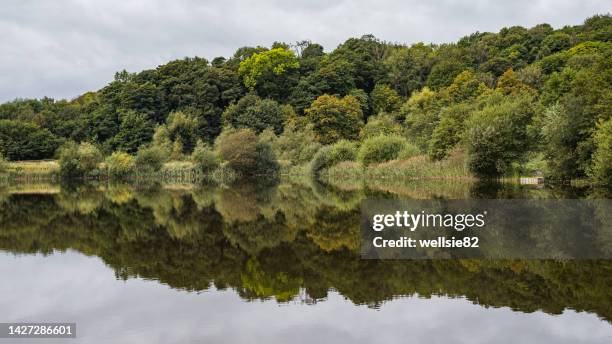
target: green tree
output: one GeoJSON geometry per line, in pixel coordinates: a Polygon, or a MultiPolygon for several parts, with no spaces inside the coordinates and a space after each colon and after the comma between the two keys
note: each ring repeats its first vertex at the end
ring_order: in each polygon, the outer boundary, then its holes
{"type": "Polygon", "coordinates": [[[527,125],[533,116],[534,110],[531,97],[525,95],[504,97],[498,94],[492,96],[482,110],[473,112],[466,122],[466,142],[468,150],[468,164],[470,169],[475,175],[483,177],[496,177],[508,172],[510,165],[514,162],[519,162],[529,150],[529,140],[527,132],[527,125]]]}
{"type": "Polygon", "coordinates": [[[593,155],[592,164],[589,175],[592,180],[595,184],[606,186],[612,186],[612,117],[604,122],[600,122],[597,127],[597,130],[594,135],[594,139],[596,148],[593,155]]]}
{"type": "Polygon", "coordinates": [[[0,173],[2,173],[6,172],[8,166],[7,162],[1,153],[0,154],[0,173]]]}
{"type": "Polygon", "coordinates": [[[316,135],[312,128],[312,125],[299,126],[294,122],[288,122],[283,132],[273,144],[273,148],[278,152],[279,159],[288,161],[295,166],[309,162],[321,146],[316,139],[316,135]]]}
{"type": "Polygon", "coordinates": [[[381,135],[399,135],[402,130],[401,125],[395,121],[394,117],[388,114],[382,114],[377,115],[369,117],[367,122],[361,130],[360,135],[361,140],[368,138],[381,135]]]}
{"type": "Polygon", "coordinates": [[[27,160],[46,159],[51,158],[58,147],[60,143],[59,139],[46,129],[41,128],[37,125],[33,123],[14,120],[0,120],[0,153],[9,160],[27,160]]]}
{"type": "Polygon", "coordinates": [[[377,84],[374,88],[370,95],[370,98],[374,114],[378,114],[382,112],[389,113],[393,113],[397,111],[400,107],[402,103],[402,100],[395,90],[391,89],[388,85],[381,84],[377,84]]]}
{"type": "Polygon", "coordinates": [[[115,152],[105,159],[105,162],[109,176],[119,178],[124,178],[133,172],[136,166],[134,157],[124,152],[115,152]]]}
{"type": "Polygon", "coordinates": [[[313,125],[313,129],[317,136],[317,140],[323,144],[327,144],[335,142],[341,139],[357,139],[362,124],[362,111],[359,103],[353,96],[347,96],[340,98],[328,95],[324,95],[317,98],[305,112],[309,122],[313,125]]]}
{"type": "Polygon", "coordinates": [[[454,79],[452,84],[447,87],[445,91],[448,96],[450,101],[456,103],[472,100],[481,94],[487,89],[485,84],[481,81],[477,79],[476,75],[471,70],[466,70],[457,75],[454,79]]]}
{"type": "Polygon", "coordinates": [[[363,165],[369,165],[375,163],[379,163],[396,159],[400,153],[408,143],[406,139],[400,136],[392,135],[381,135],[369,138],[364,141],[359,148],[357,158],[363,165]]]}
{"type": "Polygon", "coordinates": [[[295,81],[294,76],[299,67],[299,62],[293,51],[282,48],[275,48],[266,51],[255,53],[240,63],[239,72],[242,76],[246,87],[252,91],[257,91],[258,94],[264,97],[272,97],[278,99],[285,99],[288,95],[288,90],[295,81]]]}
{"type": "Polygon", "coordinates": [[[475,109],[476,104],[470,103],[460,103],[444,108],[440,113],[440,121],[433,131],[431,139],[429,143],[428,154],[432,160],[441,160],[447,157],[452,148],[459,143],[464,132],[464,122],[475,109]]]}
{"type": "Polygon", "coordinates": [[[399,119],[405,118],[405,124],[407,135],[422,151],[426,150],[433,131],[439,120],[439,111],[442,105],[438,93],[426,87],[420,91],[413,93],[409,99],[402,106],[399,112],[399,119]]]}
{"type": "Polygon", "coordinates": [[[258,134],[267,128],[272,128],[276,134],[280,134],[283,129],[283,125],[284,115],[282,107],[275,101],[270,99],[262,99],[252,93],[240,99],[237,103],[229,105],[223,114],[223,120],[226,125],[230,125],[235,128],[248,128],[253,130],[258,134]]]}
{"type": "Polygon", "coordinates": [[[408,97],[412,92],[420,89],[424,86],[430,71],[433,60],[431,56],[433,52],[433,48],[422,43],[417,43],[408,48],[404,47],[393,49],[384,62],[388,72],[388,76],[391,85],[401,96],[408,97]]]}
{"type": "Polygon", "coordinates": [[[86,176],[98,168],[98,165],[102,162],[103,157],[99,149],[91,143],[82,143],[79,145],[73,142],[68,142],[59,149],[59,157],[60,173],[63,178],[81,178],[86,176]]]}
{"type": "Polygon", "coordinates": [[[356,160],[357,154],[357,149],[356,144],[347,140],[341,140],[333,144],[322,147],[314,156],[310,165],[310,171],[314,176],[318,176],[321,171],[343,161],[352,161],[356,160]]]}
{"type": "Polygon", "coordinates": [[[560,32],[556,32],[549,35],[542,41],[539,52],[539,57],[541,58],[552,54],[561,51],[568,49],[571,45],[571,37],[566,33],[560,32]]]}
{"type": "Polygon", "coordinates": [[[112,139],[112,145],[115,150],[120,150],[129,153],[135,153],[139,147],[151,141],[154,131],[154,124],[144,115],[131,110],[121,114],[121,123],[119,127],[119,131],[116,136],[112,139]]]}
{"type": "Polygon", "coordinates": [[[198,122],[196,118],[183,112],[173,112],[168,116],[167,123],[167,129],[170,140],[176,144],[178,140],[182,146],[182,153],[187,154],[191,153],[198,139],[198,122]]]}
{"type": "Polygon", "coordinates": [[[207,175],[211,173],[218,168],[219,164],[219,160],[217,156],[211,148],[206,145],[201,141],[198,142],[191,156],[191,160],[199,171],[204,174],[207,175]]]}
{"type": "Polygon", "coordinates": [[[136,168],[140,171],[151,172],[157,172],[161,170],[164,164],[168,159],[169,155],[167,150],[163,149],[162,147],[153,145],[154,146],[141,146],[136,155],[135,160],[135,164],[136,168]]]}

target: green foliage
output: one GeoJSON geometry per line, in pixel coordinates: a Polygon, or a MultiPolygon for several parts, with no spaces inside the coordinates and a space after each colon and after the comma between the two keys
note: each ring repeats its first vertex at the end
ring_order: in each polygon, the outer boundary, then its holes
{"type": "Polygon", "coordinates": [[[198,123],[197,119],[183,112],[175,112],[170,114],[167,120],[167,124],[168,138],[174,143],[173,150],[177,149],[177,145],[180,145],[180,154],[190,154],[195,146],[198,139],[198,123]]]}
{"type": "Polygon", "coordinates": [[[281,47],[266,51],[255,53],[240,63],[239,72],[243,77],[245,86],[252,91],[256,90],[262,97],[274,96],[284,98],[283,95],[287,95],[287,90],[282,88],[287,86],[292,73],[299,68],[299,63],[293,51],[281,47]]]}
{"type": "Polygon", "coordinates": [[[612,117],[604,122],[600,122],[597,127],[597,130],[594,135],[595,151],[593,155],[592,164],[589,175],[593,182],[598,185],[608,186],[612,186],[612,117]]]}
{"type": "Polygon", "coordinates": [[[406,142],[406,143],[400,152],[398,153],[397,158],[399,160],[406,160],[416,156],[420,155],[421,153],[417,146],[409,142],[406,142]]]}
{"type": "Polygon", "coordinates": [[[298,126],[295,122],[289,122],[285,127],[283,132],[273,144],[273,148],[279,154],[279,159],[288,161],[294,165],[300,165],[309,162],[321,146],[316,140],[316,136],[312,128],[312,125],[306,125],[302,127],[298,126]]]}
{"type": "Polygon", "coordinates": [[[221,134],[215,144],[216,150],[222,159],[226,162],[229,167],[243,176],[248,177],[267,173],[274,174],[278,171],[279,167],[277,160],[270,143],[260,141],[255,133],[249,129],[240,129],[235,131],[229,131],[221,134]]]}
{"type": "Polygon", "coordinates": [[[457,75],[450,86],[447,87],[445,91],[448,95],[450,101],[457,103],[471,100],[475,98],[486,90],[486,87],[484,83],[476,78],[476,75],[472,71],[466,70],[457,75]]]}
{"type": "Polygon", "coordinates": [[[0,173],[2,173],[6,172],[8,164],[7,162],[1,153],[0,154],[0,173]]]}
{"type": "Polygon", "coordinates": [[[533,115],[534,110],[531,97],[523,95],[503,97],[499,95],[493,95],[484,108],[471,114],[466,123],[467,130],[466,135],[466,142],[468,150],[468,162],[470,170],[476,175],[482,177],[496,177],[502,175],[508,171],[511,164],[520,160],[529,149],[529,143],[526,126],[533,115]]]}
{"type": "Polygon", "coordinates": [[[386,114],[381,114],[369,117],[367,122],[361,130],[360,135],[361,140],[381,135],[399,135],[402,130],[400,124],[396,122],[392,115],[386,114]]]}
{"type": "Polygon", "coordinates": [[[158,125],[155,129],[152,141],[152,145],[164,150],[169,154],[172,149],[172,142],[170,138],[170,134],[166,125],[158,125]]]}
{"type": "Polygon", "coordinates": [[[115,150],[119,150],[131,153],[135,153],[139,147],[151,141],[154,131],[153,123],[144,114],[140,114],[132,110],[131,110],[121,115],[121,122],[118,133],[111,139],[111,144],[115,150]]]}
{"type": "Polygon", "coordinates": [[[41,128],[36,124],[14,120],[0,120],[0,153],[9,160],[27,160],[46,159],[51,158],[58,147],[60,143],[59,139],[46,129],[41,128]]]}
{"type": "Polygon", "coordinates": [[[216,169],[212,172],[210,176],[210,180],[218,184],[223,184],[227,185],[231,184],[238,179],[238,176],[234,170],[226,163],[222,164],[216,169]]]}
{"type": "Polygon", "coordinates": [[[275,154],[271,144],[263,141],[259,141],[255,147],[256,151],[256,164],[253,172],[255,175],[270,176],[276,176],[280,169],[276,154],[275,154]]]}
{"type": "Polygon", "coordinates": [[[516,74],[512,69],[508,69],[504,74],[500,76],[497,83],[496,90],[497,90],[507,95],[516,95],[520,93],[524,93],[533,95],[537,95],[537,91],[533,89],[519,80],[516,74]]]}
{"type": "Polygon", "coordinates": [[[598,59],[593,64],[578,68],[566,67],[561,72],[553,74],[546,83],[540,101],[546,110],[542,112],[538,122],[542,129],[541,131],[544,143],[544,151],[549,164],[551,177],[562,180],[585,177],[590,166],[595,147],[593,136],[598,122],[607,120],[612,114],[612,95],[609,91],[612,86],[612,68],[610,64],[612,52],[608,52],[605,56],[598,59]]]}
{"type": "Polygon", "coordinates": [[[382,135],[370,138],[363,141],[363,142],[359,148],[357,156],[357,160],[364,165],[369,165],[374,163],[378,163],[396,159],[400,153],[408,143],[407,143],[406,139],[400,136],[395,136],[382,135]]]}
{"type": "MultiPolygon", "coordinates": [[[[302,164],[311,159],[321,144],[330,144],[343,139],[353,140],[371,138],[381,134],[404,135],[433,159],[444,159],[469,131],[483,133],[487,131],[463,120],[468,114],[456,106],[464,106],[467,112],[478,112],[492,106],[488,100],[493,92],[507,98],[534,97],[537,104],[537,117],[526,119],[534,157],[540,152],[547,162],[549,175],[555,179],[585,178],[595,163],[597,123],[607,121],[611,115],[612,32],[610,15],[598,15],[587,19],[582,25],[566,26],[556,30],[546,23],[528,28],[517,26],[503,28],[497,33],[474,33],[454,43],[401,45],[382,41],[370,35],[349,39],[328,53],[321,45],[307,41],[290,45],[276,41],[269,50],[262,47],[242,47],[230,58],[218,57],[211,61],[197,57],[171,61],[156,68],[137,73],[117,72],[113,81],[97,91],[86,93],[72,100],[20,99],[0,104],[0,152],[9,160],[52,158],[56,148],[66,141],[94,143],[106,154],[118,150],[134,155],[143,146],[154,147],[177,161],[191,155],[198,140],[212,144],[225,126],[250,129],[263,136],[256,142],[267,143],[286,165],[302,164]],[[393,116],[402,129],[387,116],[371,117],[381,112],[393,116]],[[286,122],[296,124],[287,134],[286,122]],[[302,133],[308,121],[312,130],[302,133]],[[362,120],[371,118],[362,130],[362,120]],[[461,112],[460,116],[448,115],[453,111],[461,112]]],[[[493,160],[497,173],[521,162],[513,157],[493,160]]],[[[500,143],[491,136],[492,145],[516,147],[516,142],[500,143]]],[[[268,152],[260,143],[258,154],[264,159],[268,152]]],[[[496,136],[499,125],[488,128],[496,136]]],[[[489,140],[480,135],[478,140],[483,144],[489,140]]]]}
{"type": "Polygon", "coordinates": [[[161,170],[164,164],[169,158],[168,151],[159,146],[150,146],[148,147],[142,146],[138,151],[135,158],[135,164],[136,168],[140,171],[153,172],[157,172],[161,170]]]}
{"type": "Polygon", "coordinates": [[[206,175],[211,173],[219,167],[219,160],[217,156],[211,148],[199,141],[191,156],[191,160],[195,165],[197,170],[206,175]]]}
{"type": "Polygon", "coordinates": [[[310,165],[310,170],[313,175],[317,176],[323,170],[343,161],[352,161],[356,160],[357,154],[357,149],[355,144],[346,140],[340,140],[334,144],[322,147],[314,156],[310,165]]]}
{"type": "Polygon", "coordinates": [[[429,141],[428,154],[432,160],[441,160],[447,157],[451,149],[459,142],[464,131],[464,121],[476,107],[471,103],[461,103],[452,105],[441,110],[440,115],[441,118],[438,124],[435,128],[429,141]]]}
{"type": "Polygon", "coordinates": [[[103,157],[99,149],[95,146],[89,143],[82,143],[79,145],[73,142],[68,142],[59,149],[59,155],[60,175],[64,178],[80,178],[85,177],[98,169],[99,162],[102,162],[103,157]]]}
{"type": "Polygon", "coordinates": [[[401,108],[399,114],[400,119],[405,117],[405,124],[408,137],[416,143],[421,150],[426,150],[431,136],[439,120],[439,112],[441,105],[439,97],[437,93],[426,87],[420,91],[413,93],[406,103],[401,108]]]}
{"type": "Polygon", "coordinates": [[[571,38],[568,34],[561,32],[557,32],[547,36],[542,42],[540,47],[539,56],[544,57],[552,54],[553,53],[568,49],[571,45],[571,38]]]}
{"type": "Polygon", "coordinates": [[[425,84],[428,75],[431,69],[433,48],[422,43],[412,45],[408,48],[404,47],[400,47],[392,50],[388,57],[383,61],[388,71],[388,77],[393,88],[402,96],[408,97],[412,92],[422,88],[425,84]]]}
{"type": "Polygon", "coordinates": [[[456,76],[466,69],[466,65],[461,62],[454,59],[444,59],[434,64],[428,77],[426,83],[427,86],[435,90],[440,88],[451,84],[456,76]]]}
{"type": "Polygon", "coordinates": [[[391,89],[388,85],[381,84],[377,84],[374,88],[370,95],[372,107],[374,114],[378,114],[382,112],[389,113],[393,113],[397,111],[400,107],[402,103],[402,100],[395,90],[391,89]]]}
{"type": "Polygon", "coordinates": [[[335,142],[341,139],[357,139],[362,122],[362,111],[359,103],[353,96],[347,96],[340,98],[328,95],[322,95],[316,99],[306,111],[306,115],[314,130],[320,143],[327,144],[335,142]]]}
{"type": "Polygon", "coordinates": [[[122,178],[126,177],[134,171],[136,166],[134,157],[124,152],[114,152],[113,154],[106,158],[105,162],[109,177],[122,178]]]}
{"type": "Polygon", "coordinates": [[[262,99],[252,93],[240,99],[236,104],[232,104],[223,112],[223,119],[224,123],[238,129],[241,128],[246,128],[254,130],[258,134],[267,128],[272,128],[276,134],[280,134],[283,129],[284,112],[282,107],[276,101],[268,99],[262,99]]]}

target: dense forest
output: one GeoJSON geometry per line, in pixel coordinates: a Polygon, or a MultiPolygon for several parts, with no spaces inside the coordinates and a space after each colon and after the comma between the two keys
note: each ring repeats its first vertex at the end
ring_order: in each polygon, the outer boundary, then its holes
{"type": "Polygon", "coordinates": [[[9,161],[59,158],[64,175],[77,176],[92,172],[103,160],[120,176],[140,166],[155,170],[168,160],[192,160],[203,173],[235,173],[241,175],[274,172],[283,167],[307,166],[315,173],[349,159],[363,166],[427,156],[427,162],[441,161],[459,153],[472,175],[489,178],[512,174],[543,174],[555,180],[586,178],[597,184],[612,185],[612,16],[596,14],[581,25],[555,29],[546,23],[529,28],[517,26],[502,29],[497,33],[477,32],[450,44],[401,44],[385,42],[370,35],[349,39],[328,53],[317,43],[306,41],[290,44],[276,42],[270,47],[241,47],[229,58],[186,58],[137,73],[117,72],[113,81],[98,91],[89,92],[71,100],[19,99],[0,105],[0,154],[9,161]]]}

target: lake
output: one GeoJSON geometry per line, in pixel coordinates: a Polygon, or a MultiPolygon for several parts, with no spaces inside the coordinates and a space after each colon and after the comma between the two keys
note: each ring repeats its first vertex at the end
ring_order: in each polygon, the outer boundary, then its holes
{"type": "MultiPolygon", "coordinates": [[[[612,260],[383,260],[367,260],[360,257],[360,204],[366,199],[465,199],[602,198],[601,190],[458,181],[420,181],[322,184],[306,179],[292,179],[274,183],[244,183],[228,187],[180,185],[107,185],[8,184],[0,187],[0,322],[76,322],[77,339],[45,339],[44,343],[385,343],[406,342],[451,343],[612,343],[612,260]]],[[[40,342],[20,338],[19,343],[40,342]]]]}

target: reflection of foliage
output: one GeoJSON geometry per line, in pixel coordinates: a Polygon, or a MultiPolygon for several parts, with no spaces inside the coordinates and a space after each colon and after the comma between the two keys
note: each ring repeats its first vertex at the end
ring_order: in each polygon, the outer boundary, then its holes
{"type": "Polygon", "coordinates": [[[301,278],[293,278],[283,271],[269,273],[263,270],[261,265],[257,260],[251,259],[247,262],[244,273],[241,276],[242,287],[259,298],[267,298],[273,296],[279,301],[288,301],[298,294],[300,288],[303,282],[301,278]]]}
{"type": "Polygon", "coordinates": [[[308,237],[312,239],[323,251],[331,251],[340,249],[344,247],[354,251],[359,248],[360,238],[360,228],[359,213],[358,209],[350,211],[339,211],[330,207],[323,207],[317,212],[315,225],[311,227],[308,233],[308,237]]]}
{"type": "Polygon", "coordinates": [[[269,248],[277,246],[280,242],[288,236],[285,232],[286,226],[284,226],[284,216],[279,211],[271,222],[261,215],[254,220],[247,222],[241,222],[227,223],[223,230],[224,233],[230,242],[234,243],[242,249],[251,254],[256,254],[265,248],[269,248]]]}
{"type": "MultiPolygon", "coordinates": [[[[56,196],[11,193],[0,207],[0,249],[16,253],[48,252],[70,249],[100,257],[115,270],[118,277],[126,279],[136,276],[158,280],[173,287],[188,290],[206,290],[213,285],[218,288],[233,288],[245,299],[274,298],[279,301],[292,300],[302,289],[314,300],[325,298],[329,289],[334,289],[355,303],[375,306],[400,295],[465,297],[483,305],[497,307],[506,306],[519,311],[531,312],[540,310],[557,315],[567,308],[593,312],[608,321],[612,320],[612,263],[608,261],[495,261],[473,260],[389,261],[361,260],[356,250],[359,238],[359,202],[338,202],[344,193],[319,185],[316,193],[307,185],[294,183],[265,188],[243,185],[232,189],[233,195],[228,200],[237,204],[219,204],[222,193],[229,190],[199,189],[172,190],[153,187],[129,189],[132,196],[119,203],[101,191],[83,186],[72,190],[64,189],[56,196]],[[224,218],[224,214],[232,212],[242,204],[250,207],[253,216],[224,218]],[[77,200],[86,200],[86,206],[79,205],[77,200]],[[320,195],[326,195],[323,203],[320,195]]],[[[449,195],[472,195],[476,197],[564,197],[572,194],[556,190],[536,190],[504,186],[495,188],[465,183],[463,192],[452,189],[449,195]]],[[[370,190],[348,192],[358,199],[379,195],[370,190]]],[[[426,191],[413,190],[413,195],[428,195],[426,191]]]]}

